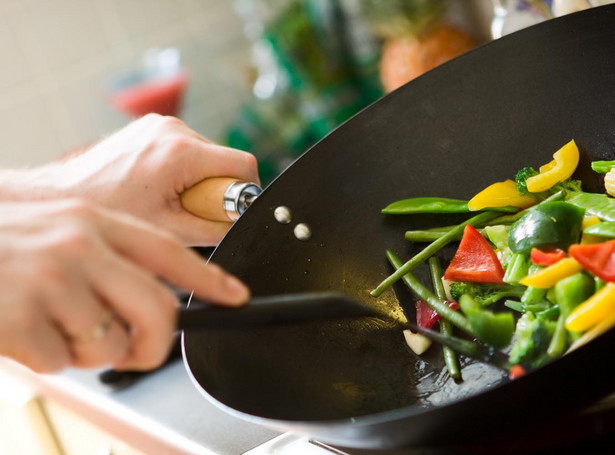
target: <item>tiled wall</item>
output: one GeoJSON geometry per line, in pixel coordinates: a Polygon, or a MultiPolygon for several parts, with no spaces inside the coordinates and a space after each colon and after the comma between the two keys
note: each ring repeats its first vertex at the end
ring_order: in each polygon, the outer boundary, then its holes
{"type": "Polygon", "coordinates": [[[230,0],[0,0],[0,167],[34,165],[52,160],[64,152],[92,142],[125,125],[129,118],[111,108],[106,97],[110,78],[140,58],[147,48],[178,47],[182,54],[182,60],[192,75],[181,116],[192,128],[213,139],[218,140],[226,124],[233,119],[239,104],[249,96],[247,77],[250,61],[250,46],[243,33],[243,24],[235,13],[230,0]]]}

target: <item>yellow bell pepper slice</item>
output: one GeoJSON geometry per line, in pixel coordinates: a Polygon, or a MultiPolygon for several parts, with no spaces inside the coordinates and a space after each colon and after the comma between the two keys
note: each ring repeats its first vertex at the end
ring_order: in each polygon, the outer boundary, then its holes
{"type": "Polygon", "coordinates": [[[549,171],[554,168],[557,164],[556,160],[552,160],[552,161],[544,165],[539,168],[539,173],[545,173],[548,171],[549,171]]]}
{"type": "Polygon", "coordinates": [[[527,179],[526,183],[528,191],[535,193],[545,191],[557,183],[569,178],[574,172],[579,162],[579,152],[576,143],[572,140],[557,151],[553,156],[554,160],[542,166],[539,174],[527,179]]]}
{"type": "MultiPolygon", "coordinates": [[[[601,242],[605,240],[602,237],[594,235],[582,233],[581,237],[580,244],[593,244],[601,242]]],[[[593,225],[597,224],[601,222],[601,219],[597,216],[593,215],[583,217],[581,230],[582,232],[587,228],[593,225]]]]}
{"type": "Polygon", "coordinates": [[[543,289],[547,289],[553,287],[558,281],[581,271],[582,267],[574,258],[568,257],[561,260],[549,266],[544,268],[533,274],[527,276],[519,281],[523,285],[543,289]]]}
{"type": "Polygon", "coordinates": [[[568,350],[570,352],[575,349],[583,345],[599,336],[610,329],[615,326],[615,311],[611,314],[606,316],[606,318],[601,321],[593,326],[592,328],[587,331],[572,344],[568,350]]]}
{"type": "Polygon", "coordinates": [[[506,207],[508,206],[520,208],[527,208],[537,203],[538,199],[534,196],[530,194],[522,196],[520,195],[515,182],[511,180],[507,180],[492,184],[474,196],[468,203],[468,207],[470,211],[477,211],[485,208],[506,207]]]}
{"type": "Polygon", "coordinates": [[[569,331],[578,332],[582,332],[588,330],[607,318],[611,318],[615,312],[615,282],[609,282],[591,297],[575,308],[565,321],[565,326],[569,331]]]}

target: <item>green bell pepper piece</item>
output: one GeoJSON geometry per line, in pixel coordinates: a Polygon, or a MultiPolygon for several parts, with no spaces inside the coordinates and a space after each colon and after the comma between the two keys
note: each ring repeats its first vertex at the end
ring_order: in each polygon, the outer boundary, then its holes
{"type": "Polygon", "coordinates": [[[555,300],[560,309],[560,312],[566,319],[574,309],[581,303],[588,299],[595,291],[595,286],[594,281],[589,275],[581,272],[563,279],[558,282],[554,287],[555,293],[555,300]]]}
{"type": "Polygon", "coordinates": [[[567,250],[570,245],[579,241],[583,217],[585,210],[565,202],[557,201],[538,205],[528,211],[525,215],[512,225],[509,235],[509,246],[512,252],[529,254],[532,248],[559,248],[567,250]]]}
{"type": "Polygon", "coordinates": [[[497,348],[502,348],[508,345],[513,337],[515,323],[512,312],[504,312],[496,313],[484,309],[470,296],[464,293],[459,300],[460,307],[469,320],[473,332],[478,339],[497,348]]]}

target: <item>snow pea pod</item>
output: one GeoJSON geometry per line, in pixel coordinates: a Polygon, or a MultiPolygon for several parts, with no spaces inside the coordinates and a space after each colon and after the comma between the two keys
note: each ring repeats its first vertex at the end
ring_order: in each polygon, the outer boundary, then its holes
{"type": "Polygon", "coordinates": [[[531,209],[511,227],[509,235],[509,247],[513,253],[530,253],[531,249],[535,247],[540,249],[547,248],[556,248],[567,249],[572,244],[578,242],[580,236],[583,217],[586,210],[566,202],[557,201],[540,204],[531,209]]]}
{"type": "Polygon", "coordinates": [[[587,215],[594,215],[605,221],[615,221],[615,199],[611,198],[604,194],[579,192],[569,192],[566,196],[566,202],[576,206],[585,210],[587,215]]]}
{"type": "Polygon", "coordinates": [[[603,237],[611,238],[615,238],[615,221],[608,221],[592,225],[584,229],[583,233],[603,237]]]}
{"type": "MultiPolygon", "coordinates": [[[[380,211],[384,214],[395,215],[420,214],[429,213],[433,214],[450,213],[465,213],[470,212],[467,201],[463,200],[439,197],[419,197],[395,201],[380,211]]],[[[520,209],[513,207],[497,207],[489,210],[501,212],[514,213],[520,209]]]]}
{"type": "Polygon", "coordinates": [[[455,199],[436,197],[420,197],[395,201],[380,211],[384,214],[402,215],[406,214],[427,213],[464,213],[469,212],[467,201],[455,199]]]}

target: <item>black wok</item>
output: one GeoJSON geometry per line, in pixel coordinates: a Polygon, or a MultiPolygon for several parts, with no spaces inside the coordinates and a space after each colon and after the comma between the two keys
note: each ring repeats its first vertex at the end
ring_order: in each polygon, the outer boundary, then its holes
{"type": "MultiPolygon", "coordinates": [[[[587,189],[600,190],[600,182],[587,168],[589,160],[615,159],[615,6],[607,6],[552,20],[503,38],[452,61],[411,82],[364,110],[308,151],[267,188],[229,232],[210,259],[242,278],[256,295],[264,295],[326,290],[342,291],[370,305],[401,305],[411,317],[415,299],[400,286],[373,300],[367,293],[392,272],[383,253],[390,247],[407,259],[419,249],[404,240],[404,230],[451,224],[464,219],[445,215],[393,217],[381,215],[379,210],[394,200],[417,196],[470,197],[490,183],[512,177],[519,168],[547,163],[558,148],[573,138],[585,154],[576,177],[584,179],[587,189]],[[275,208],[286,205],[292,213],[292,223],[280,224],[274,217],[275,208]],[[298,240],[292,232],[297,223],[306,223],[312,229],[309,240],[298,240]]],[[[451,442],[463,438],[475,438],[577,409],[614,390],[615,371],[609,361],[615,341],[613,330],[580,349],[514,382],[492,367],[466,362],[461,385],[447,379],[437,346],[420,359],[408,350],[399,331],[374,318],[341,320],[237,332],[185,333],[183,340],[185,363],[197,387],[211,400],[238,417],[274,428],[307,433],[325,442],[358,448],[378,448],[451,442]]],[[[447,259],[453,254],[453,246],[440,253],[447,259]]]]}

